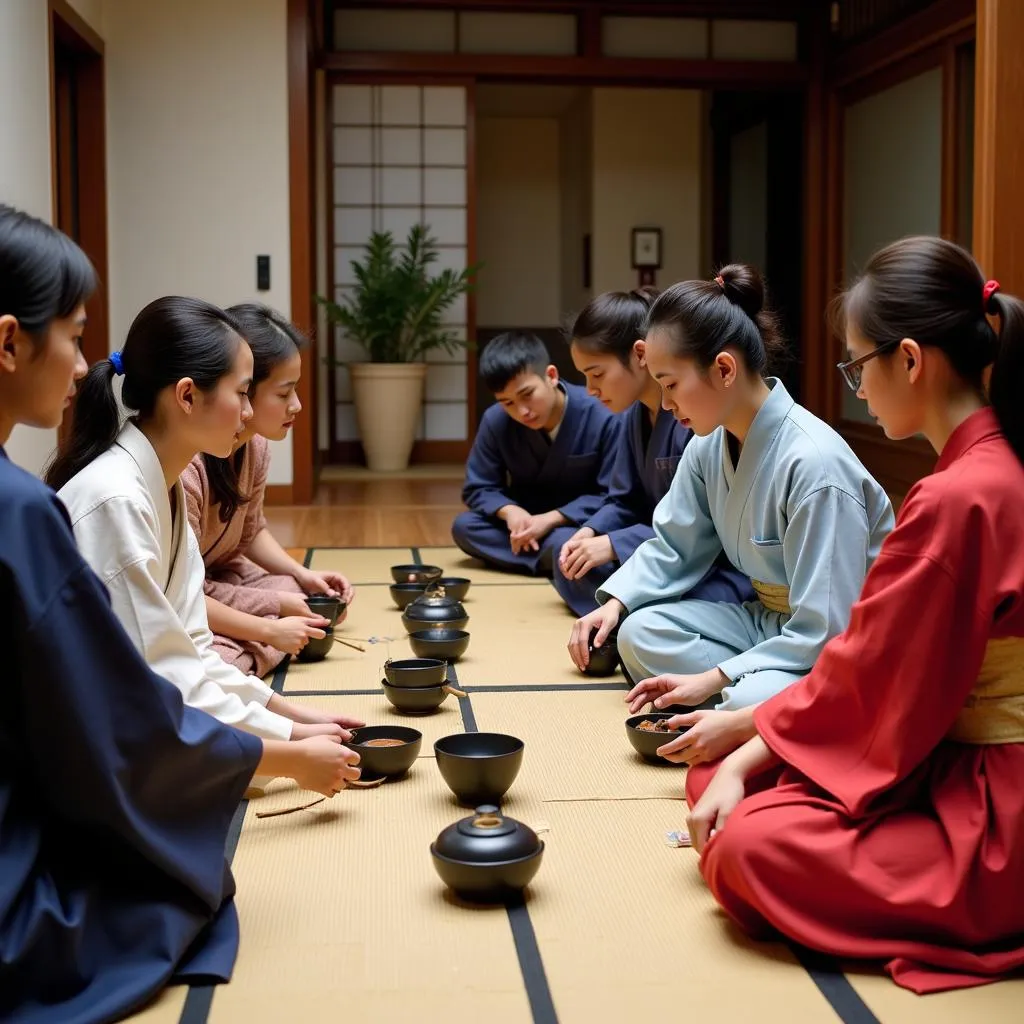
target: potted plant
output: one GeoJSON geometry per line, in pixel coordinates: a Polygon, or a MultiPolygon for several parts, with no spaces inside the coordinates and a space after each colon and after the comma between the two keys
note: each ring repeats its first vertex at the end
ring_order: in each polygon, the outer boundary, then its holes
{"type": "MultiPolygon", "coordinates": [[[[345,363],[350,373],[359,431],[369,468],[387,472],[404,469],[408,464],[422,403],[426,371],[425,354],[437,348],[450,353],[469,344],[442,324],[442,314],[461,295],[471,290],[476,266],[459,271],[447,269],[432,277],[429,268],[439,255],[428,226],[417,225],[411,229],[403,248],[399,249],[391,232],[374,232],[365,245],[363,258],[351,263],[358,284],[339,304],[317,295],[317,301],[324,306],[330,324],[338,326],[367,352],[368,361],[345,363]]],[[[340,362],[329,356],[326,361],[333,366],[340,362]]]]}

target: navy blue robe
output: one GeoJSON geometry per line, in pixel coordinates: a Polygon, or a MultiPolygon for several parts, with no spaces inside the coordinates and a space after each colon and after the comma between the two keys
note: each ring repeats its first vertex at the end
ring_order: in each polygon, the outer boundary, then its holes
{"type": "MultiPolygon", "coordinates": [[[[598,608],[596,592],[617,568],[629,559],[640,545],[654,536],[652,524],[654,509],[668,492],[683,452],[693,435],[692,430],[679,424],[671,413],[661,407],[652,427],[648,409],[639,400],[621,414],[622,434],[614,464],[608,499],[583,525],[592,528],[597,535],[609,535],[616,560],[592,570],[580,579],[568,580],[561,573],[555,556],[553,583],[572,611],[580,617],[598,608]]],[[[701,582],[685,596],[696,599],[737,603],[753,599],[753,590],[748,578],[739,572],[722,556],[701,582]]]]}
{"type": "Polygon", "coordinates": [[[620,435],[620,420],[578,385],[560,382],[568,398],[564,415],[553,442],[542,432],[519,424],[498,404],[485,412],[467,463],[462,498],[470,511],[460,514],[453,523],[452,534],[456,544],[468,554],[503,569],[531,574],[551,571],[552,554],[555,559],[564,541],[606,501],[620,435]],[[517,505],[534,515],[559,510],[572,525],[555,529],[542,543],[539,552],[512,553],[507,525],[495,513],[507,504],[517,505]]]}
{"type": "Polygon", "coordinates": [[[120,1019],[152,998],[171,981],[228,981],[237,955],[238,931],[233,879],[224,857],[231,820],[262,755],[262,742],[183,704],[179,690],[150,671],[112,612],[105,588],[79,555],[63,505],[40,481],[11,464],[0,448],[0,619],[6,658],[0,707],[0,1019],[7,1024],[91,1024],[120,1019]]]}

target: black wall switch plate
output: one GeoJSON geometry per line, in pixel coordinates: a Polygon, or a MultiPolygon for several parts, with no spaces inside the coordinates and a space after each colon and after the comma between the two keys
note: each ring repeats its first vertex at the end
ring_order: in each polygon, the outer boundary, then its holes
{"type": "Polygon", "coordinates": [[[266,291],[270,289],[270,255],[258,255],[256,259],[257,267],[257,290],[262,291],[266,291]]]}

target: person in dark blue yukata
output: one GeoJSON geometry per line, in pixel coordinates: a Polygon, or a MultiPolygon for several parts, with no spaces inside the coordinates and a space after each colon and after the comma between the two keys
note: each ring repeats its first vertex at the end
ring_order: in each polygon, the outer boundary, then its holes
{"type": "MultiPolygon", "coordinates": [[[[563,544],[555,564],[553,583],[573,612],[582,617],[599,607],[595,596],[599,586],[647,540],[653,537],[652,519],[655,507],[666,495],[683,452],[694,433],[662,406],[662,389],[646,368],[645,318],[658,292],[650,287],[626,292],[608,292],[594,298],[577,316],[572,328],[571,355],[576,368],[586,377],[588,392],[622,420],[623,435],[617,451],[608,500],[563,544]]],[[[723,553],[697,586],[685,596],[702,600],[738,603],[754,599],[750,579],[737,571],[723,553]]]]}
{"type": "Polygon", "coordinates": [[[151,672],[115,616],[103,586],[77,552],[67,514],[51,489],[10,462],[3,448],[17,424],[55,429],[87,367],[80,350],[86,301],[96,285],[93,267],[73,241],[42,222],[0,204],[0,635],[6,656],[0,717],[0,1019],[7,1024],[96,1024],[125,1018],[172,982],[224,982],[231,976],[239,940],[233,880],[224,855],[232,819],[253,774],[301,774],[303,786],[330,796],[358,774],[354,756],[332,735],[294,742],[264,740],[220,723],[205,712],[184,706],[179,689],[151,672]]]}
{"type": "Polygon", "coordinates": [[[469,510],[456,517],[452,529],[453,540],[464,552],[498,568],[533,575],[549,575],[563,543],[606,501],[620,430],[619,420],[580,386],[561,381],[543,343],[533,335],[511,332],[496,336],[481,352],[480,374],[486,387],[494,393],[497,403],[485,412],[468,460],[462,497],[469,510]]]}

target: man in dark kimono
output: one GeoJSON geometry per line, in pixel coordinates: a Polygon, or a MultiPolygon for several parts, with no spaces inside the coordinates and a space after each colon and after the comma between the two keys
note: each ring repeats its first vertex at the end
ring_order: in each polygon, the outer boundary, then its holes
{"type": "Polygon", "coordinates": [[[94,1024],[123,1018],[172,982],[229,980],[237,953],[238,923],[233,901],[234,882],[225,860],[225,845],[233,815],[263,753],[262,741],[183,704],[179,690],[150,671],[111,611],[106,591],[78,554],[65,511],[48,487],[10,463],[0,448],[0,618],[7,655],[0,706],[0,1019],[9,1024],[94,1024]]]}
{"type": "Polygon", "coordinates": [[[619,420],[581,387],[562,382],[542,342],[534,336],[510,332],[494,338],[485,348],[480,359],[480,375],[497,400],[485,413],[468,460],[462,497],[469,510],[456,517],[451,531],[456,544],[466,553],[501,569],[534,575],[549,574],[563,543],[599,508],[607,495],[620,432],[619,420]]]}

